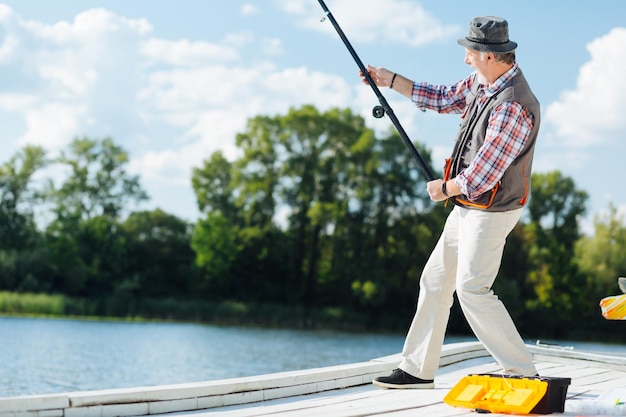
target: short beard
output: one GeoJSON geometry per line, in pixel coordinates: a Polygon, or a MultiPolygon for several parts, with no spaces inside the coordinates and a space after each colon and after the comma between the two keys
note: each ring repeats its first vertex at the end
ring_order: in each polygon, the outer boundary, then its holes
{"type": "Polygon", "coordinates": [[[476,72],[476,78],[479,83],[485,86],[487,86],[489,85],[488,81],[485,76],[478,72],[476,72]]]}

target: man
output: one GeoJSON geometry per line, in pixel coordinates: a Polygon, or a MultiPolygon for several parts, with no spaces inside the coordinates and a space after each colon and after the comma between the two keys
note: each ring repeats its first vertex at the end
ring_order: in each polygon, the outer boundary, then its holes
{"type": "Polygon", "coordinates": [[[440,238],[423,270],[416,312],[404,344],[401,363],[391,375],[377,378],[372,383],[385,388],[433,388],[453,297],[455,290],[463,312],[474,333],[507,374],[533,376],[537,374],[531,356],[505,307],[491,289],[500,266],[506,238],[518,221],[528,198],[534,149],[540,122],[540,107],[515,60],[516,43],[509,40],[507,20],[491,16],[472,18],[466,37],[457,41],[465,50],[465,62],[476,71],[451,87],[415,82],[381,67],[367,67],[372,79],[378,86],[387,86],[413,100],[417,107],[444,113],[462,113],[460,127],[451,156],[446,162],[443,178],[428,182],[427,191],[433,201],[450,200],[455,206],[448,217],[440,238]]]}

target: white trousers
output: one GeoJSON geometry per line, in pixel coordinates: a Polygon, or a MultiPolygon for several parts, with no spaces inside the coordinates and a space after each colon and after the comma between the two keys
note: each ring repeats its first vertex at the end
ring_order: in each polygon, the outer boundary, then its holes
{"type": "Polygon", "coordinates": [[[504,373],[529,376],[537,374],[532,358],[504,305],[491,289],[499,269],[507,236],[519,220],[523,209],[504,212],[487,212],[479,210],[471,210],[455,206],[447,219],[441,236],[424,268],[420,281],[420,288],[416,312],[406,338],[402,353],[403,359],[399,366],[402,370],[422,379],[433,379],[438,366],[455,290],[463,313],[476,336],[486,349],[503,368],[504,373]]]}

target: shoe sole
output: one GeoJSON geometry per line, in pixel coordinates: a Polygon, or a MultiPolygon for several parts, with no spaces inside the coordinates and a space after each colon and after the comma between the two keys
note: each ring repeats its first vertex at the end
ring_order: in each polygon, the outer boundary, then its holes
{"type": "Polygon", "coordinates": [[[431,389],[435,386],[434,382],[427,383],[411,384],[394,384],[373,380],[372,383],[377,386],[382,388],[391,389],[431,389]]]}

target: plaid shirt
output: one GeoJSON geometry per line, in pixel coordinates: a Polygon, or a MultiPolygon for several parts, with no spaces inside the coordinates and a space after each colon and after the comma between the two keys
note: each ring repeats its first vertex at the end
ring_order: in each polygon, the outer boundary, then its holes
{"type": "MultiPolygon", "coordinates": [[[[527,141],[534,123],[534,119],[531,113],[518,102],[505,102],[496,107],[489,117],[489,125],[487,129],[484,142],[477,155],[470,165],[459,173],[455,180],[461,191],[470,201],[477,199],[480,195],[494,187],[502,177],[509,166],[521,152],[527,141]]],[[[414,83],[412,95],[412,101],[420,108],[433,110],[442,113],[464,113],[468,107],[467,98],[476,79],[475,74],[471,75],[451,86],[442,86],[425,83],[414,83]]],[[[512,68],[497,79],[491,87],[481,86],[477,94],[477,102],[479,106],[496,93],[519,72],[518,64],[514,64],[512,68]]]]}

